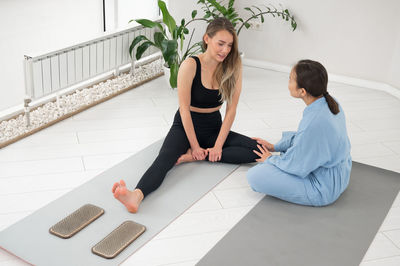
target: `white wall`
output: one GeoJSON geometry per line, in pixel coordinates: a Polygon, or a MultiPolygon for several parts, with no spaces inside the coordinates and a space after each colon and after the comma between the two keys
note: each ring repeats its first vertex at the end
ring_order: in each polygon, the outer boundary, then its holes
{"type": "MultiPolygon", "coordinates": [[[[389,77],[389,84],[395,87],[400,89],[400,30],[398,30],[397,36],[397,40],[392,60],[391,71],[389,77]]],[[[399,13],[399,17],[397,25],[395,28],[400,29],[400,11],[399,13]]]]}
{"type": "Polygon", "coordinates": [[[25,93],[23,70],[23,61],[24,55],[37,55],[38,53],[47,52],[65,47],[83,41],[89,40],[94,36],[102,32],[103,27],[102,10],[102,1],[96,0],[88,0],[84,1],[76,0],[37,0],[33,1],[25,0],[2,0],[0,3],[0,30],[1,34],[0,45],[0,56],[1,60],[0,69],[0,111],[22,103],[25,93]]]}
{"type": "Polygon", "coordinates": [[[158,18],[158,9],[157,0],[118,0],[117,4],[118,10],[118,22],[117,28],[122,28],[129,27],[133,26],[135,22],[127,23],[133,19],[140,19],[144,18],[148,19],[153,20],[158,18]],[[143,1],[147,2],[144,5],[143,1]]]}
{"type": "MultiPolygon", "coordinates": [[[[177,25],[180,25],[181,19],[185,18],[186,23],[191,20],[191,14],[194,9],[198,11],[196,18],[201,18],[204,14],[199,5],[197,5],[197,0],[168,0],[168,9],[169,11],[176,21],[177,25]]],[[[184,49],[186,49],[186,45],[189,40],[191,32],[195,27],[195,32],[193,36],[191,44],[201,41],[206,29],[207,25],[206,21],[195,21],[188,25],[190,32],[185,41],[184,49]]]]}
{"type": "MultiPolygon", "coordinates": [[[[341,0],[304,0],[300,1],[286,0],[278,0],[294,14],[298,24],[298,28],[295,32],[291,32],[289,24],[279,19],[268,18],[262,26],[262,31],[247,30],[240,34],[240,47],[246,54],[246,58],[256,59],[284,65],[291,65],[300,59],[308,58],[317,60],[324,64],[331,73],[363,79],[400,85],[399,79],[400,45],[398,40],[400,36],[399,26],[400,16],[400,0],[385,0],[381,1],[369,0],[353,0],[349,1],[341,0]]],[[[235,3],[238,10],[243,14],[242,7],[256,5],[265,2],[254,0],[240,0],[235,3]]]]}

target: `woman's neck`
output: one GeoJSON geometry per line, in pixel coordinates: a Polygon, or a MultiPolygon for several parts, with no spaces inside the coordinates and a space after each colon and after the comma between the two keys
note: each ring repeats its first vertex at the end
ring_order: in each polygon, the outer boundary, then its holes
{"type": "Polygon", "coordinates": [[[212,56],[207,53],[207,50],[206,52],[202,54],[202,58],[201,58],[204,63],[207,67],[207,68],[214,69],[216,68],[219,63],[218,61],[213,58],[212,57],[212,56]]]}
{"type": "Polygon", "coordinates": [[[316,97],[315,97],[308,95],[302,98],[302,99],[305,103],[307,106],[311,104],[318,99],[324,96],[316,97]]]}

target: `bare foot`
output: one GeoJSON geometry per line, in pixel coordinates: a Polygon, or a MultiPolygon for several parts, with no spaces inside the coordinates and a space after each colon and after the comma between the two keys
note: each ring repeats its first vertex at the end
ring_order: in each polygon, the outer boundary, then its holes
{"type": "Polygon", "coordinates": [[[185,162],[190,162],[195,161],[192,156],[190,147],[187,152],[179,157],[175,165],[178,165],[185,162]]]}
{"type": "Polygon", "coordinates": [[[136,213],[138,210],[140,204],[144,197],[142,191],[138,189],[131,191],[126,188],[126,184],[122,179],[119,183],[115,183],[112,190],[115,198],[119,200],[126,207],[128,211],[132,213],[136,213]]]}

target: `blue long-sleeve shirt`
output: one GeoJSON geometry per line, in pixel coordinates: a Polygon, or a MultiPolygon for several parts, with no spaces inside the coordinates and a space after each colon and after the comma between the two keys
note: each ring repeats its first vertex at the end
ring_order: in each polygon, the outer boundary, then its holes
{"type": "Polygon", "coordinates": [[[350,143],[347,133],[344,112],[340,106],[340,112],[336,115],[332,114],[324,97],[321,97],[306,107],[303,113],[303,117],[299,125],[297,132],[283,132],[281,140],[274,145],[276,151],[281,152],[280,156],[270,156],[266,162],[274,165],[285,172],[303,178],[309,178],[310,182],[306,186],[307,191],[311,196],[318,196],[324,198],[329,202],[329,198],[339,196],[347,186],[349,180],[351,168],[350,143]]]}

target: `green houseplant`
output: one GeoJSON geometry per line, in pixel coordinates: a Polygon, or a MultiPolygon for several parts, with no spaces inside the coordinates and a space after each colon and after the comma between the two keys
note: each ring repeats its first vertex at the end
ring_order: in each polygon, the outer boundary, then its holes
{"type": "Polygon", "coordinates": [[[198,42],[191,45],[192,38],[195,30],[193,30],[185,51],[184,50],[184,41],[189,33],[188,25],[195,21],[205,21],[207,23],[217,17],[223,16],[231,21],[239,35],[243,28],[249,29],[251,20],[259,19],[263,24],[265,15],[270,15],[290,22],[293,31],[297,28],[297,24],[294,18],[287,9],[282,8],[279,10],[271,5],[262,7],[254,6],[243,8],[249,13],[249,17],[245,18],[240,17],[234,7],[234,0],[229,0],[226,5],[225,1],[207,0],[200,0],[196,3],[200,5],[204,13],[203,17],[197,17],[197,10],[193,10],[191,14],[191,19],[187,22],[182,18],[180,25],[176,25],[176,21],[170,14],[164,1],[158,0],[158,5],[162,13],[162,23],[145,19],[141,19],[133,20],[147,28],[156,28],[156,32],[154,33],[153,40],[148,39],[145,35],[138,35],[132,42],[129,48],[129,52],[132,58],[133,50],[137,45],[136,54],[136,59],[139,60],[147,49],[152,46],[156,47],[160,50],[165,61],[165,65],[170,69],[169,83],[172,88],[177,88],[177,75],[180,64],[189,56],[197,53],[203,51],[202,42],[198,42]]]}
{"type": "Polygon", "coordinates": [[[202,20],[209,21],[217,17],[223,16],[230,20],[235,28],[238,36],[243,28],[243,27],[247,29],[251,26],[250,22],[254,20],[260,19],[261,23],[264,23],[265,19],[264,18],[265,15],[270,15],[277,18],[280,18],[286,21],[289,21],[293,31],[297,29],[297,23],[293,15],[290,14],[289,10],[282,7],[278,9],[272,5],[265,5],[261,7],[254,5],[250,7],[243,8],[248,12],[249,16],[245,18],[240,17],[238,13],[234,7],[235,0],[224,1],[210,0],[199,0],[197,3],[201,5],[201,7],[205,14],[202,18],[195,18],[197,12],[195,9],[192,13],[192,21],[197,20],[202,20]]]}
{"type": "Polygon", "coordinates": [[[158,5],[162,13],[162,21],[168,30],[166,30],[161,23],[145,19],[140,19],[134,20],[145,27],[150,28],[156,28],[156,32],[154,33],[153,40],[149,40],[146,36],[142,35],[137,36],[132,42],[129,48],[129,52],[131,56],[134,49],[137,45],[136,55],[136,59],[139,60],[147,49],[152,46],[156,47],[160,50],[165,61],[166,66],[170,69],[170,76],[169,81],[172,88],[177,88],[177,76],[180,63],[187,57],[195,53],[199,52],[200,48],[199,43],[190,46],[190,40],[185,53],[183,50],[185,35],[189,35],[189,31],[185,23],[185,19],[182,19],[180,26],[176,25],[176,21],[170,14],[164,1],[158,0],[158,5]]]}

